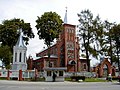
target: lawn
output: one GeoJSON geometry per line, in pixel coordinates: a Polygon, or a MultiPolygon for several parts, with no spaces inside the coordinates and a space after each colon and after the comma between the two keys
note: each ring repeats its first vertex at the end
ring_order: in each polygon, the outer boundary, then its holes
{"type": "Polygon", "coordinates": [[[97,78],[87,78],[86,77],[85,82],[106,82],[106,80],[105,79],[97,78]]]}
{"type": "MultiPolygon", "coordinates": [[[[106,80],[105,79],[97,78],[84,78],[86,79],[82,82],[106,82],[106,80]]],[[[71,78],[65,78],[65,81],[72,81],[71,78]]]]}

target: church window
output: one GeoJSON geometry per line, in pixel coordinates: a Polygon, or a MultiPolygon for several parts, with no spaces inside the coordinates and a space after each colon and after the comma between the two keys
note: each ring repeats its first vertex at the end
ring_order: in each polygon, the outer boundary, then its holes
{"type": "Polygon", "coordinates": [[[17,62],[17,53],[15,53],[15,62],[17,62]]]}
{"type": "Polygon", "coordinates": [[[19,57],[19,62],[21,62],[21,55],[22,57],[21,51],[19,57]]]}
{"type": "Polygon", "coordinates": [[[26,53],[24,53],[24,62],[25,64],[26,57],[26,53]]]}
{"type": "Polygon", "coordinates": [[[86,64],[83,65],[84,70],[88,69],[87,68],[86,64]]]}

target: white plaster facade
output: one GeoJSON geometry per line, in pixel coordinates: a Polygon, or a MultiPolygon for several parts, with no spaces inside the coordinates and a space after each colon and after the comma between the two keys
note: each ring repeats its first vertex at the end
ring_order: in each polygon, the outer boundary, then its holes
{"type": "Polygon", "coordinates": [[[22,30],[20,30],[20,35],[18,40],[16,44],[13,49],[13,59],[12,70],[27,70],[26,56],[26,54],[27,48],[24,44],[22,36],[22,30]]]}

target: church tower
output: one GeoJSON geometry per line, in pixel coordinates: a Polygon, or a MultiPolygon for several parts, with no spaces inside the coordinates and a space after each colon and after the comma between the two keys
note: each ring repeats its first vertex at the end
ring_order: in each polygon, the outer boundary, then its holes
{"type": "Polygon", "coordinates": [[[61,52],[60,59],[60,66],[63,67],[67,67],[67,71],[72,71],[73,72],[77,71],[76,67],[77,69],[77,61],[79,58],[80,57],[76,56],[80,54],[76,51],[78,51],[76,47],[77,46],[76,33],[76,25],[68,24],[67,17],[67,7],[66,10],[65,14],[63,27],[64,29],[61,34],[60,36],[62,44],[61,43],[60,52],[61,52]]]}
{"type": "Polygon", "coordinates": [[[24,44],[22,33],[22,29],[20,29],[20,35],[16,44],[13,49],[13,59],[12,70],[27,70],[26,56],[26,54],[27,48],[24,44]]]}

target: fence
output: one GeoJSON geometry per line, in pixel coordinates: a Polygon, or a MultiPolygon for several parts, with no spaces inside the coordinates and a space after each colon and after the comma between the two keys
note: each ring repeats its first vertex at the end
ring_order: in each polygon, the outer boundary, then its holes
{"type": "MultiPolygon", "coordinates": [[[[0,70],[0,77],[13,78],[18,78],[19,81],[21,77],[22,78],[29,78],[40,77],[44,77],[44,72],[37,72],[34,70],[27,70],[19,72],[21,71],[19,70],[0,70]]],[[[96,77],[96,73],[94,72],[74,72],[76,73],[70,72],[65,72],[65,77],[75,76],[73,75],[79,76],[92,77],[96,77]]],[[[22,80],[22,79],[21,78],[21,80],[22,80]]]]}
{"type": "Polygon", "coordinates": [[[97,74],[94,72],[74,72],[76,73],[70,72],[66,72],[65,75],[65,77],[75,76],[79,76],[92,77],[96,77],[97,74]]]}
{"type": "Polygon", "coordinates": [[[0,70],[0,77],[13,78],[18,78],[19,80],[20,77],[25,78],[31,78],[35,77],[35,70],[31,70],[21,71],[22,76],[21,74],[20,76],[20,70],[0,70]]]}

